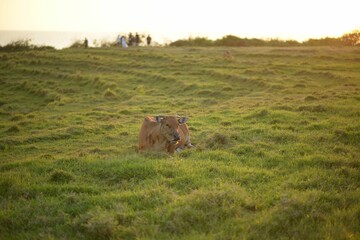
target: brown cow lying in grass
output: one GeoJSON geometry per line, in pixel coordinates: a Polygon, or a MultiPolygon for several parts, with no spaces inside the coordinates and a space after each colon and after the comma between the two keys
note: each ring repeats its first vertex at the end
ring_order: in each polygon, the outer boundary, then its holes
{"type": "Polygon", "coordinates": [[[151,117],[147,116],[144,120],[139,133],[139,151],[163,151],[171,153],[178,151],[187,147],[192,147],[190,140],[189,130],[186,124],[188,117],[168,116],[161,116],[151,117]]]}

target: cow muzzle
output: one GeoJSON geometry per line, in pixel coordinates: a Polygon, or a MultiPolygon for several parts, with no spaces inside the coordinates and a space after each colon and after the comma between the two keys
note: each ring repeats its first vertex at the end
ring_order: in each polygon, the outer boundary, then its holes
{"type": "Polygon", "coordinates": [[[172,141],[174,143],[178,142],[180,139],[180,138],[179,134],[174,134],[172,141]]]}

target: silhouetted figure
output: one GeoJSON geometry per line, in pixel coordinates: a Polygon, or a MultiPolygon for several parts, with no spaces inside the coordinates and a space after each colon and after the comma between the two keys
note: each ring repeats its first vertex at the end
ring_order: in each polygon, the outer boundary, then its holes
{"type": "Polygon", "coordinates": [[[116,41],[119,46],[123,45],[122,44],[122,40],[120,36],[120,33],[117,37],[116,41]]]}
{"type": "Polygon", "coordinates": [[[128,44],[129,46],[133,46],[135,44],[135,40],[133,35],[132,34],[131,32],[129,35],[129,37],[128,42],[129,40],[128,44]]]}
{"type": "Polygon", "coordinates": [[[88,48],[88,42],[87,38],[85,38],[84,43],[84,47],[87,48],[88,48]]]}
{"type": "Polygon", "coordinates": [[[147,41],[147,42],[148,47],[151,43],[152,38],[151,38],[149,34],[146,39],[147,41]]]}
{"type": "Polygon", "coordinates": [[[138,33],[136,33],[135,38],[135,45],[138,46],[139,46],[140,42],[140,37],[138,33]]]}

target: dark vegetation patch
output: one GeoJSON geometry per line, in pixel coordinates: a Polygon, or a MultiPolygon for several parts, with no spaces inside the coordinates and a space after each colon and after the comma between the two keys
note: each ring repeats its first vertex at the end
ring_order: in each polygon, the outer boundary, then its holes
{"type": "Polygon", "coordinates": [[[204,144],[206,144],[208,148],[214,149],[219,148],[225,147],[229,144],[229,140],[228,136],[225,135],[221,133],[215,133],[209,136],[204,144]]]}
{"type": "Polygon", "coordinates": [[[304,106],[300,106],[299,105],[298,110],[301,111],[316,112],[314,113],[318,112],[326,112],[327,110],[327,109],[325,106],[321,105],[316,105],[314,106],[310,105],[306,105],[304,106]]]}
{"type": "Polygon", "coordinates": [[[294,85],[294,88],[306,88],[306,85],[304,84],[298,84],[294,85]]]}
{"type": "Polygon", "coordinates": [[[74,180],[74,176],[70,173],[62,170],[56,170],[50,174],[50,181],[56,183],[67,183],[73,180],[74,180]]]}
{"type": "Polygon", "coordinates": [[[262,110],[261,110],[255,113],[249,115],[244,118],[246,119],[259,118],[263,118],[269,115],[270,114],[269,110],[264,109],[262,110]]]}
{"type": "Polygon", "coordinates": [[[6,132],[9,133],[16,133],[20,132],[20,127],[16,125],[11,126],[10,128],[8,128],[6,132]]]}
{"type": "Polygon", "coordinates": [[[314,71],[303,70],[296,72],[294,75],[298,76],[302,76],[314,78],[320,78],[330,80],[345,80],[349,79],[348,77],[344,77],[339,75],[334,74],[330,72],[324,72],[314,71]]]}
{"type": "Polygon", "coordinates": [[[14,121],[19,121],[23,119],[24,117],[21,115],[18,115],[14,116],[9,120],[14,121]]]}
{"type": "Polygon", "coordinates": [[[334,132],[334,136],[335,140],[339,141],[346,144],[359,144],[360,142],[360,131],[351,131],[341,130],[337,130],[334,132]]]}
{"type": "Polygon", "coordinates": [[[230,126],[233,124],[230,122],[224,121],[226,122],[221,122],[220,124],[224,126],[230,126]]]}
{"type": "Polygon", "coordinates": [[[306,96],[304,100],[307,101],[313,101],[317,100],[317,98],[313,96],[307,96],[307,98],[306,96]]]}
{"type": "Polygon", "coordinates": [[[281,106],[276,106],[272,107],[272,109],[277,110],[294,111],[292,110],[294,110],[293,107],[286,105],[279,105],[281,106]]]}

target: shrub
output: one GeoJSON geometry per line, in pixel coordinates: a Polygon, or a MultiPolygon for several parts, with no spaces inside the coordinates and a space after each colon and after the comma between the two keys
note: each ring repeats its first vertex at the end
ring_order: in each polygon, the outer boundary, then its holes
{"type": "Polygon", "coordinates": [[[308,46],[342,46],[343,44],[342,40],[339,38],[333,38],[325,37],[327,38],[315,39],[310,39],[304,42],[303,45],[308,46]]]}
{"type": "Polygon", "coordinates": [[[17,51],[34,50],[53,50],[54,48],[50,46],[37,46],[30,43],[31,41],[31,39],[21,39],[10,42],[9,44],[8,44],[2,47],[0,45],[0,51],[17,51]]]}
{"type": "Polygon", "coordinates": [[[73,42],[69,47],[70,48],[83,48],[84,46],[84,45],[83,41],[79,40],[77,40],[73,42]]]}
{"type": "Polygon", "coordinates": [[[186,40],[178,40],[174,42],[170,43],[170,46],[182,47],[183,46],[212,46],[214,45],[213,41],[208,39],[208,38],[201,37],[197,37],[195,38],[189,38],[186,40]]]}
{"type": "Polygon", "coordinates": [[[351,46],[360,45],[360,30],[355,30],[350,33],[347,33],[343,35],[340,39],[343,44],[347,46],[351,46]]]}
{"type": "Polygon", "coordinates": [[[1,48],[1,49],[6,50],[14,51],[18,50],[27,50],[32,48],[32,44],[31,46],[30,41],[32,40],[28,39],[22,39],[24,40],[19,40],[13,41],[1,48]]]}

